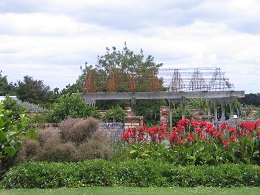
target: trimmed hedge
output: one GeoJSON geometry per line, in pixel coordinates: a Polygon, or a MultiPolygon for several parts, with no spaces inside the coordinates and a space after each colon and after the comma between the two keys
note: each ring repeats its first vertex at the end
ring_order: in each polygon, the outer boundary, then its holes
{"type": "Polygon", "coordinates": [[[176,166],[166,163],[148,160],[132,160],[121,162],[116,162],[101,160],[88,160],[88,161],[73,163],[28,162],[12,167],[6,174],[1,182],[2,188],[46,188],[69,187],[100,186],[109,186],[146,187],[150,186],[165,187],[173,186],[184,187],[208,186],[217,187],[244,186],[260,186],[260,166],[255,165],[235,164],[224,164],[216,166],[202,165],[204,166],[176,166]]]}

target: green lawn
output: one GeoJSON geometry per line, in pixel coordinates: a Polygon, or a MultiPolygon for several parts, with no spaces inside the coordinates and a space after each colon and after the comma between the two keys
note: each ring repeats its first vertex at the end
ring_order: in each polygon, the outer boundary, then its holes
{"type": "Polygon", "coordinates": [[[78,188],[70,189],[72,188],[49,189],[29,189],[7,190],[0,190],[0,195],[33,195],[37,194],[46,195],[84,195],[98,195],[102,194],[109,195],[143,195],[141,194],[162,195],[175,194],[182,195],[204,194],[206,195],[210,194],[211,195],[224,195],[222,194],[231,195],[256,195],[260,194],[260,188],[247,188],[243,187],[239,188],[207,188],[203,187],[189,188],[181,188],[177,187],[169,188],[146,188],[116,187],[93,187],[89,188],[78,188]]]}

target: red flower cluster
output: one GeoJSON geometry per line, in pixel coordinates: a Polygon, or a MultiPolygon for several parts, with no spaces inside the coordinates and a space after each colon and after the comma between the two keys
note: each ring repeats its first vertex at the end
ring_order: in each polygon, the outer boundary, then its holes
{"type": "Polygon", "coordinates": [[[165,140],[166,127],[164,126],[153,126],[155,127],[147,128],[146,131],[148,132],[152,142],[157,143],[161,142],[164,138],[165,140]]]}
{"type": "Polygon", "coordinates": [[[142,127],[133,128],[129,128],[125,131],[121,137],[122,141],[126,141],[128,143],[140,143],[146,141],[151,141],[154,143],[160,143],[164,138],[165,140],[166,127],[164,126],[156,126],[152,127],[140,126],[142,127]]]}
{"type": "Polygon", "coordinates": [[[256,129],[260,129],[260,120],[255,120],[257,121],[252,121],[251,123],[248,121],[244,121],[239,124],[239,126],[241,129],[240,134],[243,135],[248,135],[246,136],[250,135],[250,133],[256,129]]]}
{"type": "Polygon", "coordinates": [[[239,140],[243,136],[254,136],[260,134],[260,120],[254,121],[253,122],[245,121],[238,124],[239,129],[235,126],[229,126],[226,122],[222,122],[219,127],[215,126],[211,123],[203,121],[194,121],[187,119],[183,119],[178,122],[177,127],[172,133],[169,140],[172,145],[181,145],[187,142],[196,142],[200,140],[204,141],[208,139],[213,139],[220,140],[220,143],[222,143],[225,149],[228,149],[230,142],[235,142],[239,140]],[[255,130],[259,130],[256,134],[252,134],[255,130]]]}

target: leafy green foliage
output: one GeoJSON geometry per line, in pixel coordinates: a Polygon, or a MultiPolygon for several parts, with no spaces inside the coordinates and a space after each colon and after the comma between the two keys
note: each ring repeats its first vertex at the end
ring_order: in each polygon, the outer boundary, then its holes
{"type": "MultiPolygon", "coordinates": [[[[106,54],[98,57],[98,63],[95,65],[86,65],[83,71],[84,78],[90,72],[92,73],[95,85],[96,92],[106,92],[111,71],[115,74],[116,86],[117,92],[130,92],[130,75],[133,75],[136,88],[136,91],[140,91],[144,92],[150,91],[151,85],[151,81],[154,74],[158,72],[158,68],[162,66],[162,63],[155,63],[154,58],[149,54],[145,59],[145,55],[141,49],[139,53],[134,53],[134,51],[130,50],[125,43],[125,44],[121,52],[115,47],[110,48],[106,48],[106,54]]],[[[153,100],[151,105],[145,101],[137,100],[137,106],[138,110],[137,111],[138,115],[144,116],[144,119],[147,124],[150,120],[152,124],[158,123],[159,119],[159,110],[159,106],[164,104],[164,102],[159,100],[153,100]],[[151,108],[148,110],[146,109],[151,108]]],[[[107,101],[106,100],[97,102],[98,109],[107,109],[120,104],[121,107],[125,107],[130,105],[130,101],[116,101],[116,104],[112,101],[107,101]]],[[[158,79],[159,81],[159,90],[163,91],[162,79],[158,79]]],[[[83,87],[83,81],[81,85],[83,87]]]]}
{"type": "Polygon", "coordinates": [[[14,156],[19,149],[21,145],[21,141],[17,139],[20,135],[28,133],[27,131],[26,133],[27,123],[27,119],[24,114],[20,116],[19,121],[16,121],[12,119],[10,110],[5,110],[4,108],[4,104],[0,102],[0,172],[3,172],[7,170],[11,164],[8,161],[9,158],[14,156]]]}
{"type": "Polygon", "coordinates": [[[124,118],[126,115],[125,111],[119,106],[117,105],[116,107],[112,107],[112,108],[106,111],[106,112],[102,118],[103,121],[106,122],[113,122],[114,120],[118,122],[123,122],[124,118]]]}
{"type": "Polygon", "coordinates": [[[12,118],[17,119],[19,118],[21,114],[24,114],[26,110],[26,107],[22,106],[17,100],[15,100],[9,96],[6,96],[6,99],[3,101],[4,107],[6,110],[10,110],[12,111],[10,115],[12,118]]]}
{"type": "Polygon", "coordinates": [[[60,96],[52,106],[49,111],[49,112],[46,117],[48,122],[53,122],[58,123],[65,119],[69,117],[76,118],[86,118],[91,116],[95,118],[99,118],[100,116],[97,111],[96,108],[88,105],[83,101],[79,94],[75,94],[73,95],[69,94],[65,94],[60,96]]]}
{"type": "Polygon", "coordinates": [[[143,116],[144,118],[144,123],[148,126],[160,125],[160,106],[162,106],[166,105],[166,101],[164,100],[138,100],[136,104],[137,110],[136,112],[137,116],[143,116]]]}
{"type": "MultiPolygon", "coordinates": [[[[178,122],[178,121],[182,119],[182,111],[180,106],[176,106],[176,108],[172,110],[172,117],[173,125],[176,126],[178,122]]],[[[185,108],[185,118],[191,119],[192,117],[191,113],[189,109],[190,108],[185,108]]]]}
{"type": "Polygon", "coordinates": [[[235,164],[224,164],[216,166],[207,166],[209,165],[197,166],[192,165],[186,166],[174,166],[168,163],[161,162],[150,160],[132,160],[121,162],[117,162],[101,160],[88,160],[88,161],[73,163],[58,163],[36,162],[31,162],[20,164],[17,166],[12,167],[1,182],[4,188],[47,188],[70,187],[103,186],[147,187],[149,186],[166,187],[194,187],[198,186],[217,187],[246,186],[260,186],[260,167],[255,165],[235,164]]]}

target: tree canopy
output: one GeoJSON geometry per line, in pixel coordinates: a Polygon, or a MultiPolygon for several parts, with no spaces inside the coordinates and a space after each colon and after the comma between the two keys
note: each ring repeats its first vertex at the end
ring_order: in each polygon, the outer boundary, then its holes
{"type": "Polygon", "coordinates": [[[58,123],[65,119],[69,117],[76,118],[86,118],[91,116],[95,118],[100,118],[100,116],[97,111],[95,107],[90,106],[86,104],[80,96],[79,94],[73,94],[75,95],[67,94],[63,94],[58,98],[52,106],[47,115],[47,121],[52,123],[53,122],[58,123]]]}
{"type": "Polygon", "coordinates": [[[141,91],[151,91],[152,89],[151,84],[155,79],[158,83],[157,90],[161,90],[163,88],[162,83],[162,79],[157,79],[158,68],[162,66],[162,63],[155,63],[154,58],[150,54],[145,58],[142,48],[138,54],[136,54],[127,47],[126,43],[125,43],[122,51],[118,51],[116,47],[112,47],[112,49],[106,48],[106,54],[101,56],[97,57],[97,65],[91,65],[85,64],[84,75],[85,73],[86,77],[84,85],[84,89],[88,92],[104,92],[108,91],[112,92],[116,91],[118,92],[141,91]]]}
{"type": "Polygon", "coordinates": [[[42,80],[34,80],[33,77],[28,76],[24,76],[24,80],[22,81],[18,81],[17,89],[17,93],[18,99],[35,104],[38,104],[44,106],[49,105],[47,104],[52,103],[51,101],[53,97],[54,93],[51,91],[50,87],[44,84],[42,80]]]}
{"type": "Polygon", "coordinates": [[[255,94],[249,93],[251,94],[245,94],[245,97],[239,99],[239,102],[244,105],[250,105],[258,107],[260,106],[260,93],[255,94]]]}
{"type": "Polygon", "coordinates": [[[14,91],[16,91],[15,87],[13,83],[8,83],[7,76],[2,76],[2,70],[0,70],[0,96],[11,95],[15,95],[16,92],[14,91]]]}

